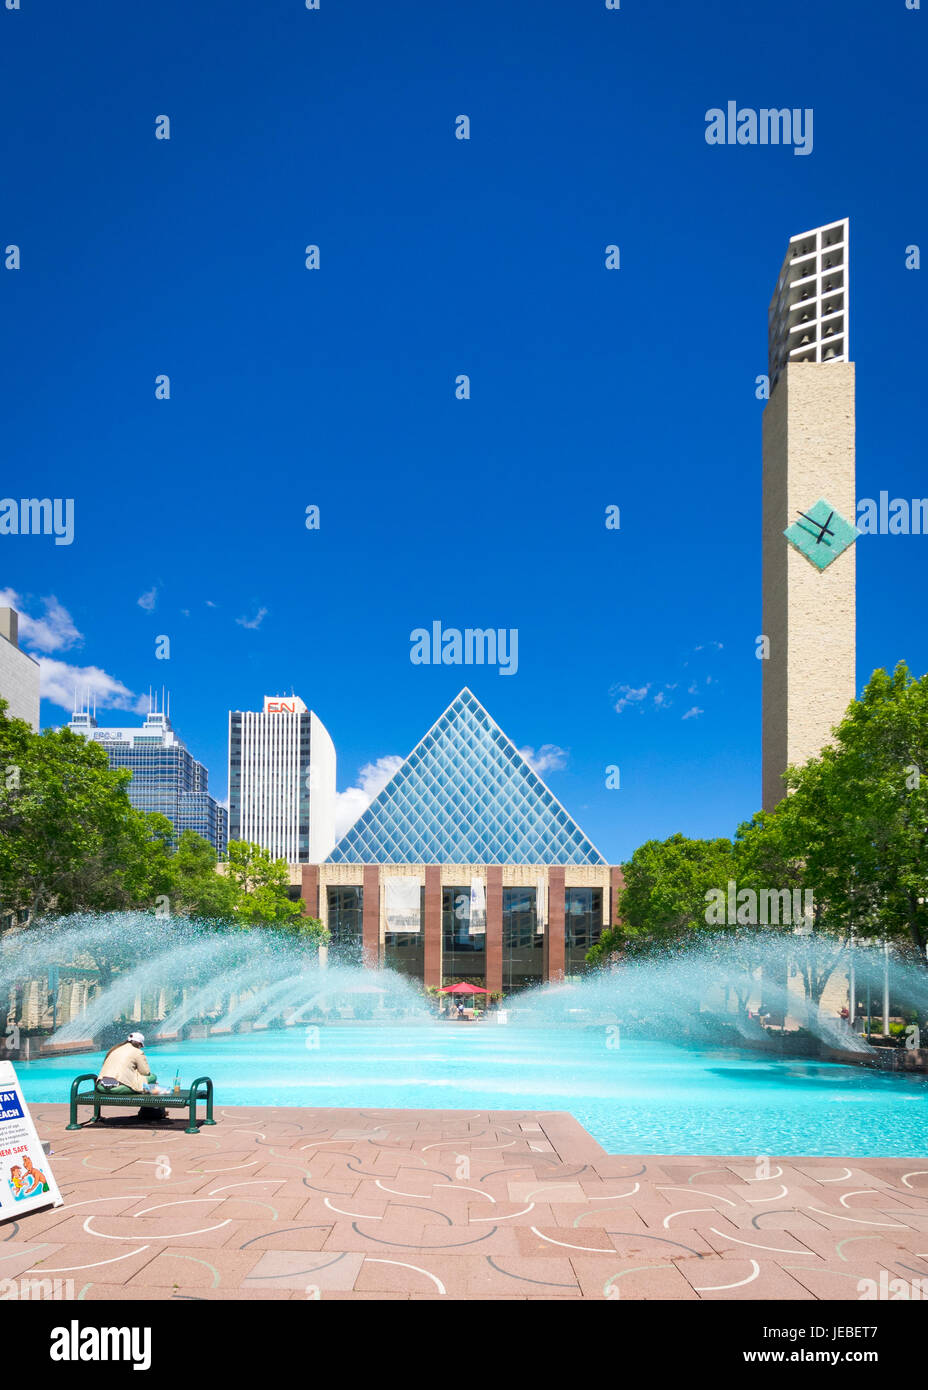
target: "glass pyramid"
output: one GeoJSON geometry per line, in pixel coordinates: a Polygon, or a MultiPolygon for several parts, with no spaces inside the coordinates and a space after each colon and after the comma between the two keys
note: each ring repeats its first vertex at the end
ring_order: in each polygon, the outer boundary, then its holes
{"type": "Polygon", "coordinates": [[[374,800],[338,842],[327,863],[415,863],[603,865],[605,860],[467,688],[453,701],[374,800]]]}

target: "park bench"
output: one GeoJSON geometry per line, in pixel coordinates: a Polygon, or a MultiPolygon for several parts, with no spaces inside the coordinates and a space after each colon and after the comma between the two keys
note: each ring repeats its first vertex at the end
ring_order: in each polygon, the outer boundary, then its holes
{"type": "Polygon", "coordinates": [[[167,1109],[189,1107],[187,1134],[197,1134],[196,1106],[198,1100],[205,1100],[206,1114],[204,1125],[214,1125],[213,1112],[213,1083],[209,1077],[198,1077],[188,1088],[184,1088],[178,1093],[157,1094],[145,1093],[114,1094],[111,1090],[97,1088],[95,1074],[89,1073],[80,1075],[72,1081],[70,1095],[70,1121],[66,1129],[71,1130],[81,1129],[77,1117],[78,1107],[82,1105],[95,1107],[92,1123],[101,1123],[100,1110],[102,1106],[116,1106],[126,1108],[163,1108],[167,1109]],[[93,1084],[89,1090],[80,1090],[81,1084],[88,1081],[93,1084]]]}

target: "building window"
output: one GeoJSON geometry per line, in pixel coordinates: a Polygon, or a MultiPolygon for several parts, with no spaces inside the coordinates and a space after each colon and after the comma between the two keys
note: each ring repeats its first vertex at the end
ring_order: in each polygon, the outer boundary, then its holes
{"type": "Polygon", "coordinates": [[[544,938],[537,921],[536,888],[503,888],[502,916],[502,941],[503,989],[509,991],[529,987],[538,983],[542,976],[544,938]]]}
{"type": "Polygon", "coordinates": [[[470,935],[470,885],[442,887],[442,967],[443,983],[450,979],[462,977],[475,980],[485,977],[486,969],[486,932],[470,935]]]}
{"type": "Polygon", "coordinates": [[[589,949],[599,941],[602,932],[603,890],[599,888],[586,888],[570,887],[565,890],[565,969],[570,974],[586,968],[585,956],[589,949]]]}
{"type": "Polygon", "coordinates": [[[345,963],[361,964],[363,933],[363,886],[329,886],[327,890],[327,922],[331,937],[331,950],[333,955],[345,963]]]}
{"type": "Polygon", "coordinates": [[[385,932],[384,943],[384,965],[402,974],[408,974],[420,980],[424,974],[424,932],[425,910],[425,890],[423,885],[420,889],[420,930],[416,932],[385,932]]]}

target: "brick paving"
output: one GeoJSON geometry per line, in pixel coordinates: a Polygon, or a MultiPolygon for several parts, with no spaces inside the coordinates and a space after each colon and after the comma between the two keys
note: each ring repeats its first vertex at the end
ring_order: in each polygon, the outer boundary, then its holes
{"type": "Polygon", "coordinates": [[[38,1133],[54,1145],[51,1162],[66,1204],[0,1225],[0,1278],[72,1280],[78,1299],[507,1299],[858,1300],[860,1279],[928,1279],[928,1158],[770,1158],[769,1176],[758,1176],[753,1158],[610,1155],[567,1113],[258,1108],[216,1109],[217,1125],[187,1137],[179,1117],[148,1125],[122,1115],[68,1134],[66,1105],[33,1107],[38,1133]]]}

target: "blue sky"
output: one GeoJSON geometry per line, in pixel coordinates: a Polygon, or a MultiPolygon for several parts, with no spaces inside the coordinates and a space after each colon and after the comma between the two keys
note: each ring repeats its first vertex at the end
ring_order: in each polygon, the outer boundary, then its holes
{"type": "MultiPolygon", "coordinates": [[[[75,541],[0,536],[0,589],[14,593],[52,693],[93,668],[101,722],[120,724],[152,684],[170,688],[174,724],[225,796],[227,711],[294,688],[325,721],[336,743],[343,792],[376,760],[406,753],[465,683],[520,747],[552,747],[544,777],[612,862],[651,836],[728,834],[760,805],[760,440],[767,304],[790,235],[843,216],[851,217],[851,344],[858,375],[858,496],[927,494],[920,413],[926,371],[924,272],[905,269],[905,247],[928,242],[923,168],[925,12],[896,0],[835,6],[717,0],[711,5],[478,0],[462,5],[284,0],[79,6],[23,0],[22,11],[0,10],[4,194],[0,241],[21,246],[22,270],[0,272],[4,372],[3,495],[74,498],[75,541]],[[436,619],[449,626],[518,628],[519,671],[411,665],[409,632],[436,619]],[[814,109],[814,150],[707,145],[705,111],[727,103],[814,109]],[[605,246],[620,245],[621,270],[604,269],[605,246]],[[159,373],[171,375],[171,400],[154,399],[159,373]],[[321,247],[321,270],[304,269],[308,243],[321,247]],[[471,140],[454,139],[457,115],[471,117],[471,140]],[[160,114],[171,116],[171,141],[153,138],[160,114]],[[321,507],[321,529],[305,529],[306,505],[321,507]],[[471,377],[471,400],[454,398],[459,373],[471,377]],[[621,507],[621,530],[605,529],[607,505],[621,507]],[[154,659],[159,636],[171,637],[171,660],[154,659]],[[620,766],[621,788],[605,788],[607,766],[620,766]]],[[[928,670],[923,600],[928,537],[871,535],[858,541],[858,681],[897,659],[928,670]]],[[[46,697],[42,724],[63,723],[68,711],[46,697]]]]}

